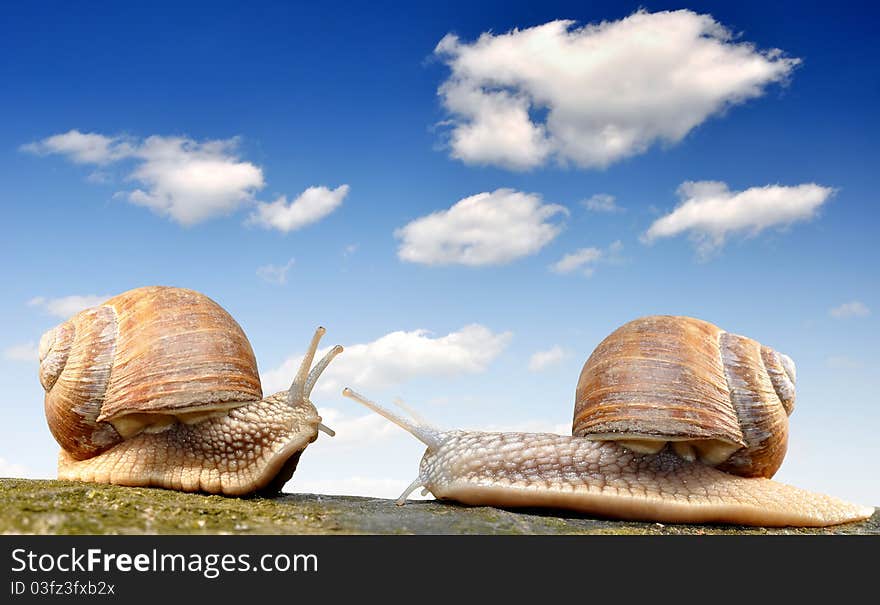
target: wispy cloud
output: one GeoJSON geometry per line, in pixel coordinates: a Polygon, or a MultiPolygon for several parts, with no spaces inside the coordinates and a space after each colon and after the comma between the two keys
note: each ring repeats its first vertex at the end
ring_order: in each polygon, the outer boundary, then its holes
{"type": "Polygon", "coordinates": [[[84,309],[97,306],[112,297],[108,295],[90,295],[73,295],[56,298],[48,298],[41,296],[35,297],[28,301],[28,305],[42,308],[50,314],[61,318],[66,319],[84,309]]]}
{"type": "MultiPolygon", "coordinates": [[[[433,337],[427,330],[401,331],[392,332],[368,343],[347,345],[344,352],[326,370],[316,388],[323,393],[339,394],[344,386],[365,390],[385,388],[417,377],[448,377],[482,372],[506,347],[512,337],[510,332],[496,333],[479,324],[472,324],[444,336],[433,337]]],[[[264,389],[274,392],[288,387],[302,360],[302,354],[287,359],[277,368],[261,375],[264,389]]],[[[318,354],[324,354],[328,348],[318,354]]]]}
{"type": "MultiPolygon", "coordinates": [[[[309,188],[289,206],[284,195],[271,204],[259,203],[255,196],[265,185],[262,168],[240,157],[238,152],[239,138],[199,141],[183,136],[150,136],[144,139],[127,136],[108,136],[97,133],[83,133],[75,129],[20,146],[21,151],[42,155],[56,154],[65,156],[75,163],[104,166],[123,161],[131,163],[126,179],[139,185],[132,189],[118,192],[114,196],[148,208],[183,225],[191,225],[219,216],[229,215],[244,206],[258,204],[255,222],[286,231],[296,229],[326,216],[340,203],[320,196],[322,188],[309,188]]],[[[89,177],[89,181],[103,183],[110,179],[106,171],[94,171],[89,177]]],[[[339,188],[332,193],[338,196],[339,188]]]]}
{"type": "Polygon", "coordinates": [[[600,249],[593,247],[579,249],[572,253],[567,254],[557,262],[551,265],[551,270],[556,273],[564,274],[583,268],[582,273],[587,276],[591,276],[594,271],[593,265],[604,255],[600,249]]]}
{"type": "Polygon", "coordinates": [[[567,357],[567,353],[560,345],[556,345],[547,350],[538,351],[531,355],[528,365],[528,369],[533,372],[539,372],[558,363],[567,357]]]}
{"type": "Polygon", "coordinates": [[[339,207],[349,191],[349,186],[344,184],[332,190],[323,186],[311,187],[307,189],[292,201],[288,202],[286,196],[281,196],[271,203],[258,202],[255,210],[248,218],[247,223],[281,231],[285,233],[297,230],[322,219],[339,207]]]}
{"type": "Polygon", "coordinates": [[[615,263],[620,261],[620,253],[623,248],[622,241],[616,240],[605,250],[594,247],[582,248],[564,255],[560,260],[550,266],[551,271],[560,274],[566,274],[578,271],[586,277],[591,277],[594,273],[597,264],[601,262],[611,262],[615,263]]]}
{"type": "Polygon", "coordinates": [[[850,302],[844,303],[829,310],[829,314],[836,319],[858,318],[870,316],[871,310],[863,302],[856,300],[850,302]]]}
{"type": "Polygon", "coordinates": [[[37,342],[27,342],[7,347],[3,352],[3,357],[8,360],[30,362],[39,361],[39,352],[37,342]]]}
{"type": "Polygon", "coordinates": [[[730,235],[740,233],[755,235],[768,228],[785,226],[814,217],[821,205],[832,196],[834,189],[812,183],[793,186],[770,185],[750,188],[743,191],[730,191],[726,183],[713,181],[688,182],[681,184],[678,191],[681,202],[672,212],[656,220],[642,237],[643,243],[650,243],[658,239],[675,236],[687,232],[695,242],[701,256],[706,257],[721,247],[730,235]]]}
{"type": "Polygon", "coordinates": [[[287,281],[287,274],[294,265],[296,260],[292,257],[285,265],[276,265],[270,264],[258,267],[256,272],[258,276],[266,282],[278,285],[284,285],[287,281]]]}
{"type": "Polygon", "coordinates": [[[473,266],[503,264],[535,253],[550,242],[561,232],[562,226],[550,220],[557,215],[568,215],[567,209],[561,205],[543,203],[540,195],[507,189],[499,189],[492,192],[484,192],[460,200],[450,208],[419,218],[396,230],[395,235],[401,242],[397,255],[404,261],[433,265],[459,264],[473,266]]]}
{"type": "Polygon", "coordinates": [[[741,40],[711,16],[682,10],[651,13],[640,11],[624,19],[577,27],[573,21],[559,20],[502,34],[484,33],[470,44],[449,33],[436,45],[435,54],[449,65],[452,75],[438,88],[439,95],[449,114],[451,156],[470,164],[493,164],[516,170],[535,168],[554,158],[561,163],[572,162],[584,168],[602,167],[645,150],[658,141],[677,143],[695,127],[731,106],[762,95],[768,84],[784,81],[800,60],[783,56],[780,50],[761,51],[741,40]],[[546,120],[540,121],[532,117],[546,109],[546,120]]]}
{"type": "Polygon", "coordinates": [[[589,210],[594,212],[609,213],[620,212],[625,209],[617,205],[615,196],[603,193],[593,195],[589,199],[583,200],[582,204],[589,210]]]}
{"type": "Polygon", "coordinates": [[[60,154],[68,156],[74,163],[105,165],[130,156],[133,152],[132,144],[124,137],[109,137],[96,133],[83,133],[75,129],[67,132],[50,136],[40,141],[28,143],[21,146],[19,150],[39,155],[60,154]]]}

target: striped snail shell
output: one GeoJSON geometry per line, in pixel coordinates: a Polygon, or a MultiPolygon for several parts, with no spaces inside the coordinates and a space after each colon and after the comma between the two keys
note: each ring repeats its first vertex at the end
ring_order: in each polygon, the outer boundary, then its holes
{"type": "Polygon", "coordinates": [[[600,343],[584,365],[577,384],[572,434],[598,440],[612,440],[638,453],[657,453],[669,442],[678,454],[688,460],[696,459],[729,473],[747,477],[772,477],[782,463],[788,443],[788,419],[795,402],[795,365],[789,357],[751,339],[727,332],[708,322],[688,317],[668,316],[648,316],[626,323],[600,343]]]}
{"type": "Polygon", "coordinates": [[[157,430],[172,421],[194,422],[214,412],[223,412],[236,402],[260,400],[262,391],[254,353],[242,329],[226,311],[207,296],[191,290],[165,287],[144,287],[123,293],[98,306],[84,310],[44,335],[41,341],[40,381],[46,391],[45,409],[50,429],[61,446],[75,459],[85,459],[105,451],[123,439],[150,429],[157,430]]]}
{"type": "Polygon", "coordinates": [[[62,449],[59,459],[59,478],[239,495],[282,485],[292,474],[300,454],[324,426],[308,396],[319,375],[341,348],[336,346],[309,372],[323,328],[318,329],[291,388],[264,399],[254,353],[241,327],[220,305],[201,293],[181,288],[153,286],[130,290],[83,311],[47,332],[40,341],[40,381],[46,391],[44,405],[48,426],[62,449]]]}

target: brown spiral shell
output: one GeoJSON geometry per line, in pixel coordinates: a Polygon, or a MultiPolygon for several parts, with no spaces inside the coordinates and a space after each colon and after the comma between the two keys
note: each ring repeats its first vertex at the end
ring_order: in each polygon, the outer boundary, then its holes
{"type": "Polygon", "coordinates": [[[627,323],[603,340],[584,365],[576,389],[573,434],[601,440],[616,440],[639,451],[657,451],[670,442],[681,455],[698,457],[708,464],[737,475],[771,477],[783,462],[788,440],[788,419],[795,402],[795,369],[791,359],[749,338],[729,333],[705,321],[688,317],[650,316],[627,323]]]}
{"type": "Polygon", "coordinates": [[[45,390],[45,411],[50,430],[58,442],[73,458],[81,460],[99,454],[128,437],[144,431],[157,430],[173,422],[195,422],[212,414],[263,397],[254,353],[242,329],[224,309],[203,294],[182,288],[152,286],[127,291],[97,306],[83,311],[46,333],[40,341],[40,380],[45,390]]]}

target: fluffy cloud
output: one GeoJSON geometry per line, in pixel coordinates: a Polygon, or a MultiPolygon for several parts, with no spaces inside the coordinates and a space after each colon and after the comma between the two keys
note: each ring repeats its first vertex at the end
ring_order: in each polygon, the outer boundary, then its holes
{"type": "Polygon", "coordinates": [[[286,284],[287,278],[287,274],[293,266],[296,260],[292,258],[284,265],[278,266],[271,264],[259,267],[256,272],[258,276],[266,282],[278,285],[282,285],[286,284]]]}
{"type": "Polygon", "coordinates": [[[349,186],[344,184],[332,190],[323,186],[311,187],[307,189],[291,202],[288,202],[286,196],[281,196],[271,203],[258,202],[256,210],[249,216],[248,223],[279,230],[285,233],[297,230],[305,226],[318,221],[333,212],[342,202],[349,190],[349,186]]]}
{"type": "Polygon", "coordinates": [[[834,190],[813,183],[794,186],[771,185],[762,187],[754,187],[738,192],[730,191],[725,183],[712,181],[684,182],[677,191],[682,202],[670,213],[656,220],[642,237],[643,242],[648,243],[660,238],[675,236],[688,231],[701,254],[706,255],[721,247],[730,234],[744,232],[752,236],[772,226],[784,226],[814,217],[821,205],[829,199],[834,190]]]}
{"type": "Polygon", "coordinates": [[[616,205],[616,198],[612,195],[601,193],[600,194],[596,194],[582,202],[587,209],[594,212],[600,212],[609,213],[618,212],[624,209],[616,205]]]}
{"type": "Polygon", "coordinates": [[[204,142],[200,143],[187,138],[151,136],[135,149],[132,156],[142,161],[131,174],[129,178],[146,186],[127,193],[127,198],[130,202],[147,207],[184,225],[192,225],[212,217],[230,214],[241,206],[253,201],[255,193],[264,186],[262,170],[250,162],[241,161],[235,153],[237,139],[204,142]]]}
{"type": "Polygon", "coordinates": [[[50,314],[61,318],[66,319],[84,309],[98,305],[112,297],[108,295],[72,295],[58,298],[47,298],[40,296],[32,298],[28,303],[28,305],[42,308],[50,314]]]}
{"type": "MultiPolygon", "coordinates": [[[[442,337],[432,337],[427,330],[395,331],[366,344],[346,345],[345,350],[325,371],[315,389],[320,392],[338,395],[345,386],[369,392],[421,377],[445,377],[482,372],[506,347],[512,336],[510,332],[496,333],[481,325],[472,324],[442,337]]],[[[300,355],[286,359],[281,366],[262,375],[262,382],[266,393],[288,388],[302,360],[300,355]]],[[[319,356],[327,352],[328,348],[319,352],[319,356]]]]}
{"type": "Polygon", "coordinates": [[[460,264],[473,266],[502,264],[535,253],[555,238],[561,232],[561,225],[550,221],[555,215],[568,213],[565,207],[554,204],[544,204],[538,194],[520,192],[510,189],[499,189],[492,192],[484,192],[460,200],[450,208],[419,218],[396,230],[394,236],[402,241],[397,255],[404,261],[434,265],[460,264]]]}
{"type": "Polygon", "coordinates": [[[842,319],[858,317],[868,317],[871,313],[870,309],[865,304],[860,301],[853,301],[842,304],[829,310],[829,314],[836,319],[842,319]]]}
{"type": "MultiPolygon", "coordinates": [[[[288,231],[318,220],[333,210],[341,200],[331,203],[319,194],[323,188],[309,188],[290,207],[283,196],[271,204],[258,203],[254,195],[265,186],[262,168],[242,159],[237,154],[238,139],[197,141],[187,137],[153,136],[142,139],[121,136],[111,137],[96,133],[82,133],[76,129],[21,146],[21,150],[41,155],[60,154],[77,163],[104,166],[116,162],[126,161],[132,165],[126,179],[139,185],[130,190],[117,192],[116,196],[150,209],[183,225],[192,225],[214,217],[231,214],[243,206],[257,204],[256,221],[261,224],[265,214],[267,225],[288,231]]],[[[101,183],[110,180],[106,171],[95,171],[88,177],[88,181],[101,183]]],[[[331,193],[338,195],[339,189],[331,193]]]]}
{"type": "Polygon", "coordinates": [[[565,254],[563,258],[550,266],[551,271],[560,274],[567,274],[579,270],[584,276],[589,277],[593,275],[596,265],[600,262],[609,262],[616,263],[620,261],[619,255],[623,248],[622,242],[618,240],[610,245],[605,251],[595,247],[581,248],[572,253],[565,254]]]}
{"type": "Polygon", "coordinates": [[[450,148],[452,156],[467,163],[498,165],[512,169],[528,169],[541,165],[551,158],[585,167],[600,167],[644,151],[657,141],[675,143],[712,115],[762,94],[768,84],[784,81],[800,60],[783,56],[780,50],[760,51],[747,42],[736,42],[735,35],[708,15],[682,10],[653,13],[640,11],[624,19],[575,28],[574,21],[560,20],[503,34],[484,33],[474,42],[468,43],[449,33],[437,45],[434,52],[451,68],[451,74],[437,91],[451,118],[450,148]],[[542,122],[534,114],[547,116],[542,122]]]}
{"type": "Polygon", "coordinates": [[[528,365],[528,369],[533,372],[538,372],[558,363],[566,357],[566,352],[561,346],[557,345],[548,350],[535,352],[530,358],[528,365]]]}
{"type": "Polygon", "coordinates": [[[38,344],[34,342],[29,342],[11,346],[3,350],[3,357],[9,360],[31,362],[39,360],[38,344]]]}

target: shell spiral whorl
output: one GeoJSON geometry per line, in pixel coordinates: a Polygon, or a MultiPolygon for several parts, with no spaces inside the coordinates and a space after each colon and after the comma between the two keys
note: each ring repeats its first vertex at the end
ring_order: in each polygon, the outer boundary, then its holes
{"type": "Polygon", "coordinates": [[[40,380],[46,392],[44,405],[48,424],[53,435],[63,449],[76,459],[85,459],[101,453],[121,441],[121,437],[111,424],[98,421],[109,380],[114,357],[117,332],[114,310],[107,307],[94,307],[83,311],[49,332],[41,341],[41,349],[45,350],[40,366],[40,380]]]}
{"type": "Polygon", "coordinates": [[[670,442],[678,454],[688,459],[696,458],[727,472],[747,477],[772,477],[784,459],[788,438],[788,419],[795,402],[795,368],[791,359],[749,338],[729,333],[707,322],[689,317],[649,316],[627,323],[603,340],[584,365],[576,390],[573,435],[600,440],[615,440],[636,451],[653,454],[670,442]]]}
{"type": "Polygon", "coordinates": [[[225,402],[260,400],[262,394],[254,354],[243,331],[230,315],[211,299],[195,291],[168,287],[146,287],[128,291],[97,306],[85,310],[47,332],[40,341],[40,380],[45,390],[45,412],[51,432],[63,449],[74,459],[83,460],[101,453],[128,437],[147,429],[153,424],[184,418],[193,413],[204,413],[206,405],[222,408],[225,402]]]}

